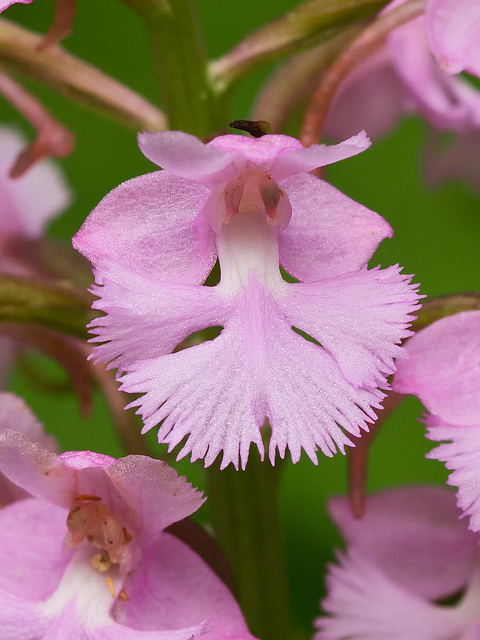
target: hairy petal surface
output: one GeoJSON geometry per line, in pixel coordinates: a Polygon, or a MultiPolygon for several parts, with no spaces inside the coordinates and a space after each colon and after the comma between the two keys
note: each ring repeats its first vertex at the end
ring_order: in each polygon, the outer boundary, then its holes
{"type": "Polygon", "coordinates": [[[260,430],[267,417],[271,425],[270,458],[274,460],[276,447],[283,458],[288,446],[294,461],[298,460],[302,447],[315,462],[317,445],[328,455],[350,443],[338,425],[357,436],[375,416],[372,407],[378,407],[383,394],[375,390],[355,389],[343,376],[334,358],[325,350],[299,336],[293,331],[282,307],[253,279],[237,298],[220,336],[210,342],[159,358],[141,361],[130,367],[121,379],[123,391],[147,394],[131,404],[139,407],[147,430],[163,421],[158,434],[159,442],[168,442],[171,449],[190,434],[178,457],[192,453],[192,460],[204,456],[206,465],[211,464],[220,452],[224,451],[222,468],[232,462],[237,466],[239,452],[244,467],[252,441],[263,452],[260,430]]]}
{"type": "Polygon", "coordinates": [[[434,441],[447,441],[434,449],[426,456],[445,462],[446,469],[453,470],[448,479],[448,484],[458,487],[457,500],[459,506],[470,519],[470,529],[480,532],[480,425],[454,425],[446,423],[434,416],[427,416],[426,421],[428,438],[434,441]]]}
{"type": "Polygon", "coordinates": [[[101,298],[92,305],[107,314],[96,318],[90,325],[91,330],[97,337],[92,341],[103,343],[93,349],[94,359],[108,362],[121,369],[133,364],[139,360],[160,356],[170,352],[192,333],[209,327],[222,325],[227,312],[228,304],[218,296],[214,288],[167,282],[153,282],[148,278],[135,275],[118,267],[112,267],[97,273],[97,280],[102,281],[102,286],[94,286],[93,291],[101,298]]]}
{"type": "Polygon", "coordinates": [[[478,425],[480,421],[480,311],[468,311],[441,319],[416,334],[407,344],[407,350],[411,358],[398,364],[398,370],[394,378],[393,388],[400,393],[408,393],[418,396],[430,413],[437,416],[443,421],[451,424],[468,425],[478,425]]]}
{"type": "Polygon", "coordinates": [[[118,265],[122,271],[147,277],[154,281],[164,280],[195,284],[204,282],[216,259],[213,234],[200,212],[209,195],[209,190],[203,185],[178,177],[166,172],[155,172],[129,180],[110,192],[91,213],[73,239],[73,246],[82,253],[98,267],[105,263],[118,265]]]}
{"type": "Polygon", "coordinates": [[[287,228],[279,237],[279,247],[280,263],[293,276],[305,282],[309,282],[342,274],[359,269],[367,263],[382,240],[393,235],[393,230],[382,217],[346,196],[329,184],[308,174],[292,176],[280,183],[292,204],[292,218],[287,228]]]}
{"type": "Polygon", "coordinates": [[[407,329],[413,318],[408,313],[418,308],[416,287],[409,284],[411,277],[402,275],[397,265],[384,270],[377,268],[369,271],[365,269],[310,284],[299,283],[288,288],[290,295],[281,302],[284,312],[293,325],[315,338],[332,355],[346,379],[355,387],[379,387],[387,388],[386,377],[395,371],[394,358],[407,357],[399,343],[413,333],[407,329]]]}

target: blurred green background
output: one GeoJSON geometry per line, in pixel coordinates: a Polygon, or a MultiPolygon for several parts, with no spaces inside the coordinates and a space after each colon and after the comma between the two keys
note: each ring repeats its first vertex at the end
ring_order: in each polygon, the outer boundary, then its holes
{"type": "MultiPolygon", "coordinates": [[[[480,235],[480,201],[467,186],[453,183],[432,191],[425,188],[420,167],[421,150],[426,136],[426,128],[420,120],[409,117],[386,138],[361,155],[335,165],[329,170],[328,179],[350,196],[383,215],[395,229],[395,238],[384,242],[371,263],[386,266],[398,262],[421,283],[421,292],[432,296],[478,288],[478,239],[480,235]]],[[[318,601],[322,594],[325,563],[332,558],[332,548],[341,543],[326,514],[327,496],[346,491],[346,460],[339,454],[333,460],[320,457],[318,467],[305,458],[296,465],[286,465],[282,502],[293,601],[297,618],[307,629],[318,612],[318,601]]],[[[134,134],[91,113],[29,80],[27,84],[78,137],[73,155],[61,162],[74,196],[72,205],[63,216],[51,224],[49,233],[68,242],[90,211],[107,192],[124,180],[154,169],[138,150],[134,134]]],[[[74,33],[64,44],[69,51],[106,71],[158,104],[161,97],[142,24],[135,14],[117,0],[80,0],[74,33]]],[[[387,422],[375,442],[371,452],[369,486],[371,490],[407,483],[444,482],[446,475],[441,463],[423,459],[430,446],[424,437],[424,427],[415,420],[421,415],[421,406],[415,399],[408,399],[387,422]]],[[[121,450],[112,430],[108,412],[101,397],[96,396],[93,415],[86,420],[79,417],[75,399],[72,394],[49,395],[34,385],[18,370],[12,375],[11,388],[24,397],[49,431],[57,436],[64,449],[88,448],[120,456],[121,450]]],[[[209,54],[214,58],[225,52],[250,31],[294,6],[293,0],[260,3],[256,0],[198,0],[198,7],[209,54]]],[[[53,0],[38,0],[29,5],[14,5],[3,15],[41,33],[46,30],[53,14],[53,0]]],[[[247,118],[252,100],[269,70],[264,68],[243,81],[235,96],[231,119],[247,118]]],[[[31,139],[33,130],[2,100],[0,121],[18,126],[31,139]]],[[[204,486],[201,467],[183,461],[177,466],[196,486],[204,486]]],[[[51,375],[59,377],[63,374],[50,363],[38,357],[51,375]]],[[[199,517],[208,520],[208,502],[199,517]]]]}

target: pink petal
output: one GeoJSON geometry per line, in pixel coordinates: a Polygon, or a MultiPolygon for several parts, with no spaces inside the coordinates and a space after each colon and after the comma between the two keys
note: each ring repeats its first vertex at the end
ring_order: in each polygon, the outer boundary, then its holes
{"type": "Polygon", "coordinates": [[[113,366],[122,368],[132,364],[141,359],[149,358],[169,353],[190,334],[210,326],[222,326],[226,311],[224,302],[220,300],[215,289],[211,287],[202,287],[164,282],[159,282],[145,277],[141,277],[113,265],[110,270],[97,272],[97,279],[103,282],[103,287],[94,287],[93,291],[101,298],[92,305],[108,314],[95,319],[90,325],[91,331],[98,336],[92,341],[105,343],[94,348],[94,357],[104,362],[113,362],[113,366]]]}
{"type": "Polygon", "coordinates": [[[470,311],[443,318],[416,334],[408,343],[406,348],[410,356],[409,360],[398,363],[398,370],[394,379],[393,387],[396,392],[417,395],[430,413],[440,417],[442,421],[453,424],[468,425],[478,425],[480,413],[480,311],[470,311]]]}
{"type": "Polygon", "coordinates": [[[147,394],[131,404],[139,407],[147,430],[163,421],[158,433],[159,441],[169,443],[171,449],[190,434],[178,457],[191,453],[193,460],[204,457],[208,467],[223,450],[222,469],[231,462],[237,467],[239,454],[245,467],[251,442],[255,443],[263,456],[263,447],[260,431],[267,416],[272,427],[269,458],[274,459],[277,446],[282,457],[289,446],[294,461],[298,460],[302,447],[315,462],[317,445],[327,456],[351,443],[338,425],[357,436],[375,416],[372,407],[377,407],[382,394],[376,390],[355,389],[343,377],[335,360],[324,350],[296,334],[284,316],[284,312],[258,282],[252,281],[238,297],[222,332],[215,340],[173,354],[136,362],[121,379],[123,391],[147,394]]]}
{"type": "Polygon", "coordinates": [[[333,101],[326,121],[325,130],[326,134],[337,140],[343,139],[363,129],[371,139],[376,139],[386,134],[409,110],[404,88],[394,69],[386,48],[382,47],[361,63],[357,65],[342,84],[333,101]]]}
{"type": "Polygon", "coordinates": [[[307,148],[287,149],[278,155],[270,170],[272,177],[278,181],[280,181],[294,174],[303,173],[307,172],[318,167],[325,166],[356,155],[367,149],[371,144],[365,132],[365,130],[338,144],[334,145],[319,145],[315,144],[307,148]]]}
{"type": "Polygon", "coordinates": [[[420,17],[395,30],[389,37],[387,44],[394,68],[409,93],[416,110],[422,113],[435,128],[461,131],[471,127],[473,123],[478,123],[480,103],[480,94],[462,80],[450,77],[442,71],[431,54],[425,38],[425,21],[420,17]]]}
{"type": "Polygon", "coordinates": [[[13,4],[20,2],[21,3],[27,4],[32,2],[32,0],[0,0],[0,11],[2,11],[7,8],[13,4]]]}
{"type": "Polygon", "coordinates": [[[24,235],[30,237],[38,237],[49,220],[56,216],[67,207],[70,201],[70,194],[61,174],[52,162],[40,162],[30,169],[23,177],[14,180],[9,177],[9,173],[16,158],[26,145],[23,139],[14,131],[4,128],[0,128],[0,193],[2,205],[0,220],[0,238],[16,235],[24,235]]]}
{"type": "Polygon", "coordinates": [[[53,593],[72,555],[62,553],[62,545],[66,532],[67,509],[62,508],[33,498],[27,498],[0,509],[0,527],[1,533],[0,556],[0,590],[5,590],[26,600],[44,600],[53,593]]]}
{"type": "Polygon", "coordinates": [[[164,529],[175,522],[179,521],[197,511],[205,500],[202,493],[193,488],[184,476],[179,476],[177,472],[165,462],[138,455],[131,455],[114,462],[107,470],[107,475],[118,493],[132,511],[136,513],[137,524],[146,539],[164,529]]]}
{"type": "Polygon", "coordinates": [[[399,343],[412,334],[408,329],[413,318],[410,313],[418,309],[417,286],[409,284],[411,277],[402,275],[397,265],[384,270],[378,268],[370,270],[365,269],[310,284],[300,283],[289,287],[290,295],[282,300],[282,306],[286,317],[291,324],[316,339],[336,360],[345,378],[355,387],[378,387],[387,388],[386,377],[395,371],[394,358],[407,357],[399,343]]]}
{"type": "Polygon", "coordinates": [[[330,513],[350,549],[355,549],[367,561],[379,566],[388,577],[413,594],[430,599],[445,598],[461,589],[470,578],[478,544],[477,536],[468,531],[465,521],[459,519],[460,512],[456,505],[454,494],[443,488],[426,486],[401,488],[381,492],[368,497],[365,517],[356,520],[352,515],[346,498],[335,498],[328,503],[330,513]]]}
{"type": "Polygon", "coordinates": [[[353,549],[347,557],[339,556],[340,566],[332,566],[327,577],[328,595],[322,604],[324,611],[330,616],[317,619],[315,623],[318,630],[313,640],[389,640],[435,640],[460,637],[460,633],[469,626],[470,621],[462,619],[461,613],[455,608],[436,606],[416,596],[393,581],[378,567],[353,549]]]}
{"type": "Polygon", "coordinates": [[[426,456],[445,462],[446,469],[453,470],[448,479],[448,484],[458,487],[457,498],[458,505],[470,519],[470,528],[474,531],[480,531],[480,429],[479,425],[464,426],[447,424],[438,418],[429,416],[426,420],[428,438],[434,441],[450,441],[439,446],[426,456]]]}
{"type": "Polygon", "coordinates": [[[11,393],[0,393],[0,430],[9,429],[17,431],[22,434],[31,441],[39,443],[48,450],[55,452],[58,448],[55,438],[46,434],[43,427],[25,403],[23,399],[11,393]]]}
{"type": "Polygon", "coordinates": [[[170,629],[174,634],[177,629],[202,625],[204,628],[202,636],[206,640],[220,640],[234,638],[240,640],[252,639],[239,607],[230,591],[205,563],[186,545],[165,532],[146,550],[141,569],[126,582],[125,589],[129,596],[128,603],[117,600],[113,614],[116,620],[135,630],[143,630],[170,629]]]}
{"type": "Polygon", "coordinates": [[[292,204],[292,218],[287,228],[279,237],[280,264],[294,277],[307,282],[338,275],[361,268],[367,263],[382,240],[393,235],[393,230],[385,220],[375,213],[346,196],[329,184],[310,175],[297,175],[286,180],[281,184],[292,204]]]}
{"type": "Polygon", "coordinates": [[[173,175],[204,183],[210,180],[220,179],[228,167],[235,159],[238,154],[235,150],[217,148],[213,145],[206,145],[195,136],[181,131],[166,131],[164,132],[144,132],[139,134],[138,141],[140,149],[147,158],[173,175]]]}
{"type": "Polygon", "coordinates": [[[107,261],[110,265],[118,265],[126,271],[158,280],[169,280],[174,282],[197,283],[203,282],[212,268],[216,258],[213,233],[199,214],[209,194],[208,189],[202,185],[176,177],[166,172],[156,172],[127,181],[109,193],[89,216],[73,240],[73,246],[98,266],[107,261]]]}
{"type": "Polygon", "coordinates": [[[452,74],[466,70],[480,77],[480,5],[477,0],[428,0],[425,15],[427,34],[431,48],[443,70],[452,74]]]}

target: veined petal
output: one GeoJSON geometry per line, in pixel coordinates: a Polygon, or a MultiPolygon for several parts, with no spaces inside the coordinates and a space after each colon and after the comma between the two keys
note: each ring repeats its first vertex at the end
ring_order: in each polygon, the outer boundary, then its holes
{"type": "Polygon", "coordinates": [[[108,270],[96,271],[97,280],[103,283],[102,287],[94,286],[93,291],[101,298],[92,305],[108,314],[97,318],[90,325],[91,330],[97,337],[92,341],[104,343],[95,347],[93,351],[95,358],[121,369],[143,359],[155,357],[169,353],[190,334],[208,327],[223,325],[228,305],[217,294],[216,288],[155,281],[145,277],[137,276],[128,271],[111,265],[108,270]]]}
{"type": "Polygon", "coordinates": [[[239,607],[228,588],[198,556],[182,542],[167,533],[162,533],[150,546],[146,551],[138,571],[125,582],[125,589],[129,597],[128,602],[117,600],[112,613],[115,619],[133,630],[145,631],[159,629],[171,630],[173,634],[185,627],[195,629],[200,627],[202,636],[206,640],[224,640],[228,638],[244,640],[253,638],[247,628],[239,607]]]}
{"type": "Polygon", "coordinates": [[[73,239],[73,246],[82,253],[98,267],[106,260],[128,271],[157,280],[168,280],[172,282],[200,283],[205,280],[216,260],[213,233],[200,212],[210,193],[206,186],[163,172],[156,172],[129,180],[110,192],[93,211],[73,239]]]}
{"type": "Polygon", "coordinates": [[[294,461],[298,460],[303,447],[315,462],[318,446],[327,455],[332,455],[337,446],[342,450],[350,442],[340,427],[355,435],[376,417],[372,407],[378,407],[383,394],[376,390],[356,389],[344,378],[336,362],[325,350],[302,338],[293,331],[280,306],[256,280],[252,279],[236,299],[222,333],[215,340],[177,353],[139,362],[130,367],[121,379],[123,391],[146,394],[131,405],[138,406],[147,430],[163,421],[158,433],[159,441],[169,443],[171,449],[189,435],[178,457],[191,453],[194,460],[203,456],[207,467],[223,449],[222,468],[233,462],[237,467],[239,454],[244,467],[247,461],[250,445],[253,441],[264,455],[260,431],[267,417],[271,423],[270,460],[274,460],[277,447],[282,458],[288,446],[294,461]]]}
{"type": "Polygon", "coordinates": [[[458,487],[457,498],[458,505],[470,519],[470,528],[474,531],[480,531],[480,428],[478,424],[466,426],[449,424],[434,416],[428,416],[425,421],[427,426],[427,437],[435,442],[447,441],[449,442],[441,444],[426,456],[445,462],[446,469],[453,470],[448,479],[448,484],[458,487]]]}
{"type": "Polygon", "coordinates": [[[454,494],[444,488],[431,486],[416,486],[383,491],[368,497],[365,516],[360,519],[354,519],[346,497],[335,498],[329,502],[329,511],[349,548],[357,550],[364,560],[380,566],[388,577],[413,594],[429,599],[441,599],[459,591],[470,579],[478,553],[478,537],[467,529],[465,521],[458,518],[461,514],[456,504],[454,494]]]}
{"type": "MultiPolygon", "coordinates": [[[[435,640],[456,638],[472,624],[472,612],[464,612],[460,604],[456,607],[445,607],[433,605],[403,588],[387,577],[380,567],[362,557],[360,553],[353,550],[346,556],[339,556],[339,566],[331,566],[327,579],[328,596],[323,602],[323,609],[329,616],[316,619],[317,631],[313,640],[342,640],[347,637],[351,640],[400,640],[435,640]]],[[[478,584],[471,587],[478,593],[478,584]]]]}
{"type": "Polygon", "coordinates": [[[419,308],[417,286],[409,284],[411,276],[401,275],[398,265],[383,270],[377,269],[356,271],[315,283],[298,283],[289,287],[289,295],[281,301],[282,309],[286,317],[292,325],[313,337],[332,355],[346,379],[355,387],[386,387],[386,377],[395,371],[394,358],[408,357],[398,343],[413,334],[408,329],[413,317],[409,314],[419,308]]]}
{"type": "Polygon", "coordinates": [[[442,69],[448,73],[457,73],[466,70],[480,77],[480,4],[475,0],[429,0],[426,7],[425,16],[427,34],[430,46],[442,69]]]}
{"type": "Polygon", "coordinates": [[[392,387],[400,393],[408,393],[416,395],[431,413],[438,416],[443,422],[462,425],[478,425],[480,421],[480,311],[468,311],[441,319],[416,334],[408,343],[407,348],[410,359],[400,363],[392,387]]]}
{"type": "Polygon", "coordinates": [[[292,176],[281,183],[292,205],[292,217],[288,226],[279,237],[280,264],[292,275],[305,282],[309,282],[334,276],[358,269],[366,264],[382,240],[393,235],[393,230],[382,217],[346,196],[329,184],[310,175],[292,176]]]}

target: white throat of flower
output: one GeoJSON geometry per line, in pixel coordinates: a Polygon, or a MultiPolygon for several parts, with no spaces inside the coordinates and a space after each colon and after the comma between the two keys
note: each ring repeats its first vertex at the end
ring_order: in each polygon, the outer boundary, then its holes
{"type": "Polygon", "coordinates": [[[249,279],[251,272],[255,273],[257,279],[274,293],[280,293],[285,287],[279,270],[278,233],[287,227],[291,216],[291,205],[288,198],[275,181],[264,170],[257,167],[251,167],[244,170],[235,178],[217,187],[212,193],[205,207],[205,214],[212,228],[217,235],[217,249],[221,271],[220,291],[227,295],[233,295],[239,292],[249,279]]]}

